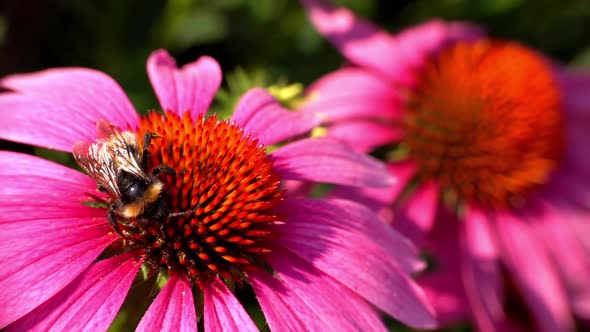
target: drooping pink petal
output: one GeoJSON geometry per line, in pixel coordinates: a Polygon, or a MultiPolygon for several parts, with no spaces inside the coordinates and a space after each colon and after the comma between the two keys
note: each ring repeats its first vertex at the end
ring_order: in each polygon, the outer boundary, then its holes
{"type": "Polygon", "coordinates": [[[217,61],[210,57],[206,56],[200,57],[197,61],[187,64],[178,69],[176,62],[164,49],[153,51],[147,62],[147,69],[150,81],[164,111],[170,111],[180,115],[189,109],[194,119],[199,115],[206,113],[221,83],[222,76],[221,69],[217,61]]]}
{"type": "Polygon", "coordinates": [[[459,233],[463,222],[458,216],[455,211],[447,207],[442,202],[438,204],[436,220],[433,227],[428,233],[424,242],[420,247],[433,256],[437,270],[446,269],[459,270],[461,263],[457,257],[461,249],[459,233]]]}
{"type": "MultiPolygon", "coordinates": [[[[418,282],[424,291],[427,297],[434,308],[436,313],[436,318],[441,326],[448,326],[469,320],[471,317],[471,306],[467,299],[464,287],[461,281],[461,274],[458,269],[453,271],[438,271],[419,278],[418,282]]],[[[455,254],[458,255],[457,251],[455,254]]]]}
{"type": "MultiPolygon", "coordinates": [[[[567,197],[570,202],[586,209],[590,209],[590,188],[582,179],[581,172],[586,172],[581,168],[573,168],[569,165],[565,165],[552,174],[551,182],[547,186],[545,194],[550,194],[556,197],[567,197]]],[[[590,246],[588,252],[590,256],[590,246]]],[[[588,228],[590,232],[590,224],[588,228]]],[[[580,234],[586,234],[584,232],[580,234]]]]}
{"type": "Polygon", "coordinates": [[[463,222],[458,220],[454,211],[450,211],[442,205],[438,209],[436,221],[433,228],[427,235],[425,241],[421,247],[432,257],[433,261],[431,268],[417,277],[417,281],[424,290],[429,300],[435,309],[440,326],[447,326],[471,319],[471,306],[468,300],[461,278],[461,254],[459,240],[459,226],[463,222]]]}
{"type": "Polygon", "coordinates": [[[391,120],[400,118],[404,101],[398,91],[387,81],[375,73],[359,68],[344,68],[328,74],[322,77],[308,88],[306,101],[301,107],[302,111],[315,113],[325,117],[325,121],[330,122],[348,119],[370,117],[391,120]]]}
{"type": "Polygon", "coordinates": [[[590,89],[590,71],[581,72],[579,68],[569,71],[566,70],[560,71],[557,76],[562,86],[562,91],[564,91],[565,114],[571,122],[575,123],[580,121],[590,123],[590,99],[588,92],[590,89]]]}
{"type": "Polygon", "coordinates": [[[40,219],[47,220],[57,218],[92,218],[106,215],[103,210],[83,205],[81,203],[90,200],[86,192],[96,192],[96,184],[91,178],[73,169],[33,156],[14,152],[0,151],[0,223],[30,222],[40,219]]]}
{"type": "Polygon", "coordinates": [[[346,331],[364,330],[371,331],[384,331],[385,328],[375,310],[356,294],[287,250],[274,248],[269,260],[274,272],[273,277],[262,271],[252,273],[253,285],[258,298],[272,330],[323,330],[346,331]],[[283,316],[289,317],[283,320],[283,316]]]}
{"type": "MultiPolygon", "coordinates": [[[[558,246],[546,249],[554,255],[556,260],[560,260],[556,264],[561,265],[560,269],[567,269],[570,276],[565,278],[566,283],[578,284],[578,282],[585,278],[586,273],[578,274],[581,264],[587,264],[590,257],[590,237],[586,236],[590,233],[590,224],[588,220],[590,205],[590,188],[585,184],[581,182],[579,176],[562,172],[556,176],[552,176],[550,191],[544,193],[543,198],[550,211],[554,211],[554,218],[549,219],[555,226],[539,229],[544,233],[543,238],[551,238],[551,227],[559,227],[560,237],[572,237],[571,243],[562,243],[558,246]],[[574,246],[572,254],[567,253],[567,259],[563,259],[563,250],[570,250],[563,246],[574,246]],[[577,267],[565,267],[571,264],[577,267]],[[568,282],[567,278],[574,278],[568,282]]],[[[585,287],[584,290],[574,289],[576,299],[572,304],[575,311],[579,312],[579,317],[590,317],[590,305],[587,301],[587,291],[585,287]]],[[[550,243],[557,242],[552,239],[550,243]]],[[[588,286],[585,280],[584,285],[588,286]]]]}
{"type": "Polygon", "coordinates": [[[423,241],[425,236],[431,229],[434,224],[439,197],[439,186],[433,181],[429,181],[419,186],[406,200],[404,200],[394,213],[393,220],[393,226],[419,246],[423,241]]]}
{"type": "Polygon", "coordinates": [[[566,294],[550,261],[545,250],[537,238],[536,234],[527,223],[527,221],[508,213],[500,213],[496,219],[496,226],[503,257],[505,262],[534,317],[540,330],[545,331],[572,331],[573,323],[566,294]]]}
{"type": "Polygon", "coordinates": [[[402,129],[398,127],[394,127],[390,124],[382,124],[374,121],[366,120],[352,120],[344,122],[332,124],[329,128],[328,133],[328,137],[334,138],[351,146],[358,152],[367,153],[383,145],[396,143],[403,138],[403,133],[402,129]]]}
{"type": "Polygon", "coordinates": [[[590,183],[590,179],[587,171],[590,167],[590,157],[587,152],[587,134],[590,129],[590,122],[587,124],[581,123],[568,125],[566,132],[567,147],[566,147],[564,164],[565,164],[572,169],[577,171],[581,175],[578,181],[585,181],[586,183],[590,183]]]}
{"type": "Polygon", "coordinates": [[[374,204],[385,205],[391,204],[399,195],[406,186],[412,177],[415,175],[417,168],[416,164],[412,161],[403,161],[386,164],[386,167],[389,173],[396,181],[390,186],[386,188],[360,188],[355,192],[349,192],[350,195],[345,195],[344,190],[341,195],[338,186],[334,191],[334,197],[338,197],[354,201],[358,201],[365,205],[373,206],[374,204]]]}
{"type": "Polygon", "coordinates": [[[330,183],[354,186],[368,186],[373,187],[386,186],[392,184],[394,180],[387,174],[385,165],[370,157],[355,152],[349,147],[342,143],[332,139],[324,138],[316,139],[302,139],[279,148],[271,153],[275,161],[274,168],[277,173],[287,179],[330,183]]]}
{"type": "MultiPolygon", "coordinates": [[[[588,283],[588,276],[590,276],[590,258],[586,253],[581,242],[577,237],[573,228],[568,226],[563,220],[574,219],[578,217],[575,212],[576,207],[570,204],[568,204],[558,197],[547,197],[547,201],[543,201],[539,214],[535,214],[529,218],[535,221],[535,230],[539,236],[540,242],[546,244],[545,247],[552,258],[552,262],[555,264],[568,292],[573,310],[581,317],[590,318],[590,283],[588,283]]],[[[588,234],[582,234],[583,238],[588,234]]]]}
{"type": "Polygon", "coordinates": [[[270,93],[263,89],[256,88],[251,90],[241,97],[231,118],[243,128],[246,133],[251,134],[253,138],[257,138],[261,144],[269,146],[300,135],[309,131],[319,124],[320,118],[316,115],[309,113],[289,111],[283,108],[274,98],[270,93]]]}
{"type": "Polygon", "coordinates": [[[124,300],[134,278],[141,264],[135,253],[132,252],[104,260],[92,265],[58,293],[31,312],[8,327],[6,331],[106,331],[115,317],[124,300]]]}
{"type": "Polygon", "coordinates": [[[425,56],[436,50],[450,40],[461,38],[472,38],[477,30],[467,24],[450,26],[438,21],[432,21],[407,30],[394,37],[346,9],[333,6],[322,0],[302,0],[312,22],[318,31],[335,45],[345,57],[354,63],[374,70],[395,82],[413,83],[413,70],[424,61],[425,56]]]}
{"type": "Polygon", "coordinates": [[[342,200],[317,200],[293,199],[281,206],[288,212],[288,219],[281,234],[280,244],[307,261],[320,270],[337,280],[381,309],[408,325],[419,328],[431,328],[436,326],[431,309],[424,298],[424,294],[406,273],[420,269],[424,266],[417,256],[417,250],[412,244],[387,225],[381,222],[373,212],[356,203],[342,200]],[[356,273],[350,273],[352,267],[356,273]]]}
{"type": "Polygon", "coordinates": [[[257,327],[248,315],[240,303],[220,279],[215,279],[210,282],[206,283],[204,291],[204,321],[205,331],[250,331],[254,332],[258,331],[257,327]]]}
{"type": "Polygon", "coordinates": [[[395,181],[392,185],[382,188],[376,188],[360,187],[360,188],[345,186],[337,186],[329,192],[329,197],[346,199],[352,201],[358,202],[370,208],[371,210],[376,211],[383,221],[388,224],[393,224],[393,213],[391,207],[394,201],[399,195],[414,175],[416,171],[416,165],[410,161],[405,161],[387,164],[389,174],[394,177],[395,181]]]}
{"type": "Polygon", "coordinates": [[[462,251],[462,279],[478,326],[481,331],[498,331],[499,327],[506,318],[502,309],[503,301],[503,288],[498,249],[488,218],[481,209],[476,206],[468,206],[466,215],[460,231],[462,251]]]}
{"type": "Polygon", "coordinates": [[[190,282],[183,276],[173,273],[164,287],[150,306],[138,325],[136,331],[184,331],[188,332],[197,331],[197,318],[191,286],[190,282]]]}
{"type": "Polygon", "coordinates": [[[47,70],[35,73],[10,76],[1,80],[0,85],[16,92],[0,94],[0,109],[2,109],[0,125],[0,138],[69,152],[73,144],[79,141],[93,140],[95,136],[95,122],[100,119],[105,119],[121,128],[136,128],[138,124],[138,116],[127,97],[118,84],[108,76],[95,70],[79,68],[64,68],[47,70]]]}

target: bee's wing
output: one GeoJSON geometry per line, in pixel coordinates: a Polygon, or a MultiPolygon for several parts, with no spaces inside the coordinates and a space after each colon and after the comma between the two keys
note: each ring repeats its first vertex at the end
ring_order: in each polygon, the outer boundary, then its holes
{"type": "Polygon", "coordinates": [[[123,170],[134,175],[139,178],[146,180],[149,178],[141,166],[141,162],[142,152],[139,148],[135,134],[127,131],[122,131],[106,120],[102,119],[96,122],[97,132],[98,139],[103,139],[108,142],[109,156],[116,164],[116,166],[119,170],[123,170]]]}
{"type": "Polygon", "coordinates": [[[100,139],[107,139],[112,136],[117,134],[121,131],[117,128],[111,123],[104,119],[103,119],[96,121],[97,138],[100,139]]]}
{"type": "Polygon", "coordinates": [[[98,185],[119,198],[120,194],[117,184],[117,169],[105,148],[106,148],[104,140],[93,143],[83,142],[76,143],[73,147],[73,156],[80,167],[90,176],[96,180],[98,185]]]}
{"type": "Polygon", "coordinates": [[[109,139],[108,143],[111,155],[120,170],[123,170],[134,175],[139,179],[148,180],[149,178],[141,164],[142,152],[139,147],[135,134],[128,131],[123,132],[116,130],[109,139]]]}

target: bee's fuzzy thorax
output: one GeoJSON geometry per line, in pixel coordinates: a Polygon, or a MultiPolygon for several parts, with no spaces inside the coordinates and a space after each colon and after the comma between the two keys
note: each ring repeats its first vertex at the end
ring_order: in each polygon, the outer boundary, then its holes
{"type": "Polygon", "coordinates": [[[141,198],[136,201],[124,205],[121,209],[120,213],[123,217],[128,218],[134,218],[140,215],[144,212],[145,208],[156,201],[160,196],[163,190],[163,184],[159,180],[153,182],[147,189],[141,198]]]}

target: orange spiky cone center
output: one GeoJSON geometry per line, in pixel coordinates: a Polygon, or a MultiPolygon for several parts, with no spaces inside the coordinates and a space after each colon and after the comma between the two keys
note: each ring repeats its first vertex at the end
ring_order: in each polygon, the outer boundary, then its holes
{"type": "Polygon", "coordinates": [[[422,70],[418,83],[409,96],[407,115],[403,123],[406,134],[405,142],[409,148],[410,157],[418,162],[418,178],[438,180],[442,187],[450,190],[465,201],[474,201],[494,206],[510,206],[521,197],[545,182],[556,167],[562,155],[564,140],[563,120],[561,114],[561,97],[549,65],[536,53],[516,43],[485,40],[457,44],[444,50],[422,70]]]}
{"type": "Polygon", "coordinates": [[[262,257],[270,250],[267,246],[271,233],[270,227],[280,218],[270,210],[283,199],[279,176],[273,172],[273,164],[264,147],[246,135],[238,126],[226,121],[220,121],[214,116],[208,118],[200,117],[194,120],[187,111],[182,118],[170,112],[164,115],[152,111],[148,116],[141,119],[137,135],[141,145],[145,133],[154,133],[160,136],[152,139],[149,148],[151,155],[151,168],[164,165],[173,171],[163,173],[159,176],[164,185],[164,198],[167,209],[172,213],[187,213],[181,216],[167,218],[159,224],[148,224],[135,235],[134,241],[144,249],[151,264],[185,272],[190,278],[200,280],[214,275],[239,280],[244,269],[261,267],[262,257]]]}

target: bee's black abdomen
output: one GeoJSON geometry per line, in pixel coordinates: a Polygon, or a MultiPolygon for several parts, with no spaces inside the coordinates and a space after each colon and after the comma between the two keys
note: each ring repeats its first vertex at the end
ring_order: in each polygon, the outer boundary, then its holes
{"type": "Polygon", "coordinates": [[[165,203],[163,199],[159,199],[145,209],[142,217],[148,221],[162,222],[168,217],[169,211],[166,207],[165,203]]]}

